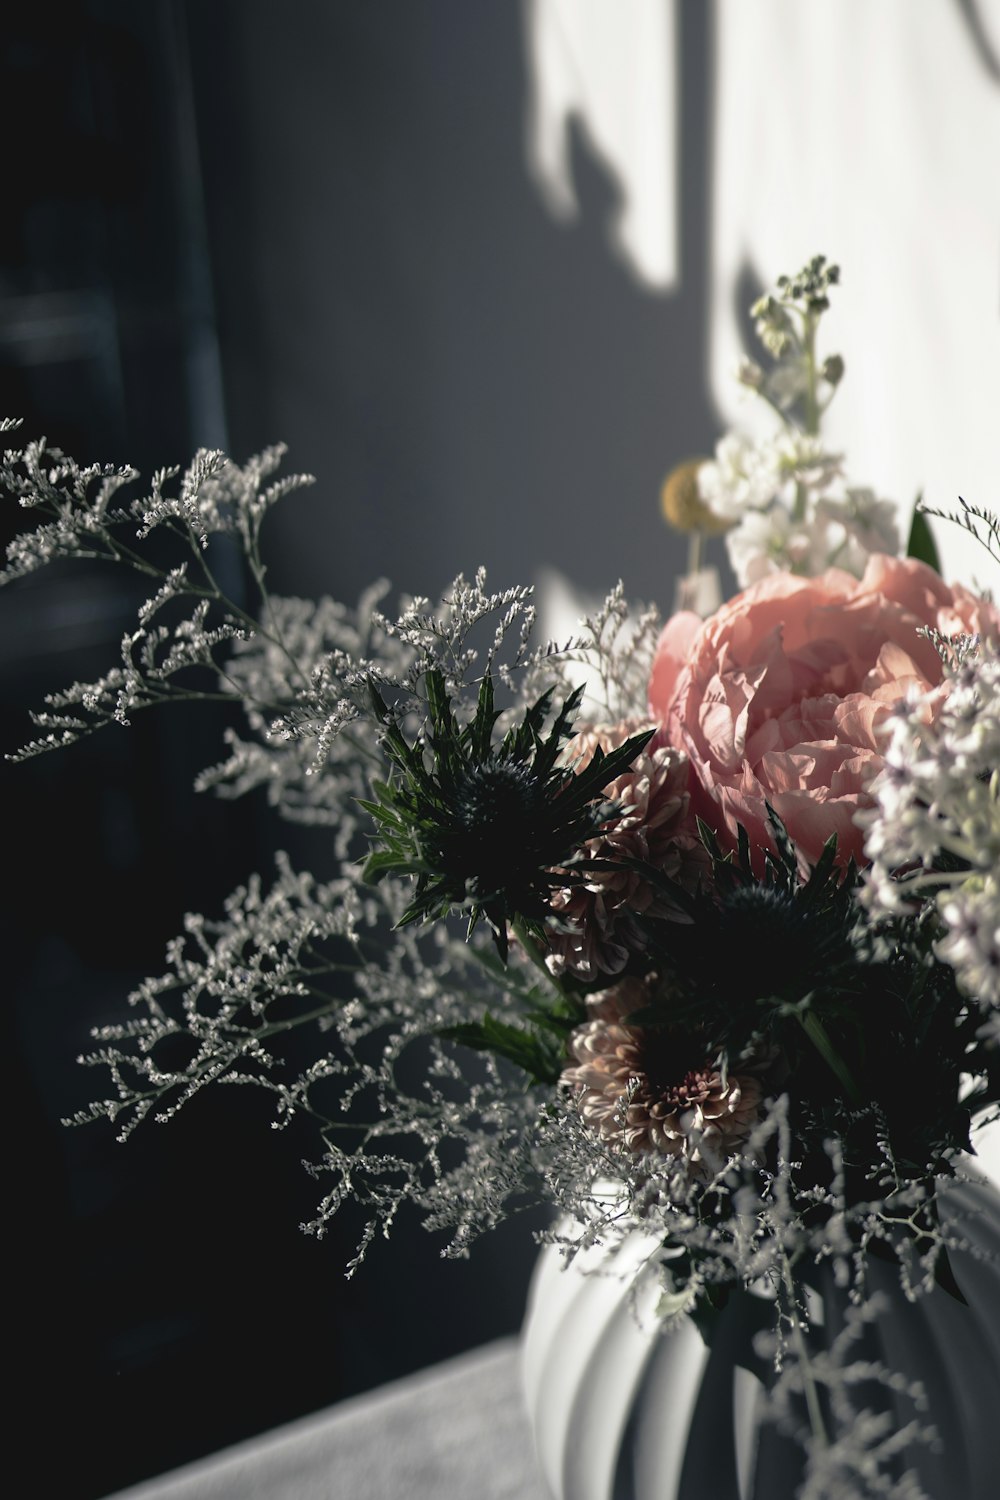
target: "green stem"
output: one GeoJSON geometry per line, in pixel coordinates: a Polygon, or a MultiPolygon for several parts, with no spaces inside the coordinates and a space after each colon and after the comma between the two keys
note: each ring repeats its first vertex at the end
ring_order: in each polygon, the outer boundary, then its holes
{"type": "Polygon", "coordinates": [[[307,688],[308,682],[300,667],[278,631],[268,628],[264,623],[263,617],[266,612],[269,596],[264,583],[265,570],[256,555],[250,554],[248,560],[261,600],[260,618],[254,618],[226,595],[219,584],[189,525],[187,540],[199,564],[214,597],[226,610],[245,622],[254,634],[261,636],[277,647],[286,658],[295,677],[307,688]]]}
{"type": "Polygon", "coordinates": [[[817,392],[816,339],[817,316],[811,312],[805,312],[804,317],[803,342],[805,354],[807,386],[805,396],[805,406],[804,417],[806,434],[810,436],[818,436],[820,424],[820,411],[817,392]]]}
{"type": "Polygon", "coordinates": [[[782,1279],[787,1302],[787,1315],[802,1377],[803,1389],[812,1433],[823,1449],[828,1449],[830,1444],[820,1404],[818,1389],[812,1373],[808,1349],[802,1329],[795,1297],[795,1286],[787,1256],[782,1253],[782,1279]]]}
{"type": "MultiPolygon", "coordinates": [[[[204,590],[193,584],[183,591],[201,598],[208,598],[218,603],[231,615],[242,622],[253,633],[269,641],[283,653],[296,677],[308,688],[308,682],[296,660],[278,633],[266,627],[261,619],[255,618],[224,593],[215,577],[191,528],[174,526],[168,528],[187,544],[199,564],[208,586],[204,590]]],[[[79,550],[75,556],[119,563],[147,576],[165,581],[168,575],[160,568],[150,563],[120,538],[109,534],[96,538],[103,542],[106,550],[100,551],[79,550]]],[[[262,604],[266,605],[268,597],[263,581],[263,568],[251,557],[251,569],[261,595],[262,604]]]]}
{"type": "Polygon", "coordinates": [[[556,989],[558,993],[563,994],[562,986],[546,965],[544,951],[528,931],[522,918],[514,918],[511,924],[518,941],[526,955],[538,970],[543,974],[549,985],[556,989]]]}
{"type": "Polygon", "coordinates": [[[807,1011],[798,1015],[800,1024],[812,1043],[844,1087],[850,1101],[855,1107],[860,1104],[860,1096],[851,1074],[833,1045],[821,1021],[814,1011],[807,1011]]]}
{"type": "MultiPolygon", "coordinates": [[[[342,1002],[327,996],[323,1004],[286,1020],[266,1023],[262,1027],[247,1034],[248,1039],[255,1042],[283,1034],[305,1024],[322,1019],[333,1013],[342,1002]]],[[[311,994],[322,996],[324,992],[309,985],[304,986],[311,994]]]]}
{"type": "Polygon", "coordinates": [[[792,521],[799,523],[805,521],[807,508],[807,489],[801,481],[797,479],[796,484],[795,498],[792,511],[792,521]]]}

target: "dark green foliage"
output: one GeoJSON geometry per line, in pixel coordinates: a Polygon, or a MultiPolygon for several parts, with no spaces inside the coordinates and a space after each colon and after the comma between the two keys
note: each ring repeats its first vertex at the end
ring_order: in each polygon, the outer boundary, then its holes
{"type": "Polygon", "coordinates": [[[940,562],[935,539],[926,514],[921,508],[921,496],[918,496],[912,519],[905,556],[922,561],[940,573],[940,562]]]}
{"type": "Polygon", "coordinates": [[[852,866],[845,874],[835,865],[836,841],[831,838],[807,880],[801,879],[795,850],[779,818],[771,812],[777,854],[767,852],[763,879],[753,874],[748,837],[741,828],[737,855],[722,851],[712,831],[702,822],[701,836],[713,860],[712,889],[687,902],[688,923],[646,922],[650,945],[664,974],[671,1024],[697,1027],[707,1039],[709,1052],[724,1050],[734,1060],[752,1045],[771,1043],[790,1018],[836,996],[857,959],[850,935],[858,918],[852,897],[857,878],[852,866]]]}
{"type": "Polygon", "coordinates": [[[551,1085],[557,1082],[563,1066],[565,1051],[563,1038],[544,1028],[532,1029],[500,1021],[487,1011],[481,1022],[465,1023],[445,1029],[441,1034],[446,1038],[478,1051],[486,1051],[511,1061],[537,1083],[551,1085]]]}
{"type": "Polygon", "coordinates": [[[776,852],[767,852],[762,879],[753,874],[748,837],[741,829],[736,853],[724,852],[709,827],[701,825],[702,838],[713,859],[712,889],[687,902],[688,922],[645,921],[650,960],[661,976],[654,1003],[630,1021],[702,1038],[705,1056],[722,1056],[732,1068],[749,1059],[764,1059],[775,1092],[791,1088],[798,1136],[814,1170],[822,1174],[823,1140],[839,1135],[858,1164],[883,1160],[874,1132],[878,1121],[898,1169],[924,1176],[929,1162],[940,1167],[949,1148],[968,1148],[969,1112],[956,1104],[959,1082],[980,1020],[958,992],[952,969],[934,958],[935,925],[910,919],[874,927],[857,905],[858,873],[852,865],[844,873],[836,864],[836,840],[830,839],[816,865],[803,878],[794,848],[779,817],[769,809],[776,852]]]}

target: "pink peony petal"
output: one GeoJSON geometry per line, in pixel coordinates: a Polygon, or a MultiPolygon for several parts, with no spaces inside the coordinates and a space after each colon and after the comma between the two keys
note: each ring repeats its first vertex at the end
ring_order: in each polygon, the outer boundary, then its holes
{"type": "Polygon", "coordinates": [[[887,715],[888,706],[862,693],[853,693],[844,698],[836,707],[833,718],[833,729],[839,739],[848,744],[875,752],[879,751],[878,728],[887,715]]]}
{"type": "Polygon", "coordinates": [[[691,648],[703,624],[702,619],[692,611],[681,611],[672,616],[666,623],[661,633],[654,659],[648,694],[650,713],[658,720],[665,721],[680,672],[688,657],[691,648]]]}

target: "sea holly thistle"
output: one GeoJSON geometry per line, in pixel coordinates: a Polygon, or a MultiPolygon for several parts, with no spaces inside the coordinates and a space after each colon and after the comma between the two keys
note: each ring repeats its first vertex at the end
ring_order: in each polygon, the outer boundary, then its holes
{"type": "MultiPolygon", "coordinates": [[[[740,825],[737,852],[722,850],[713,830],[699,818],[699,833],[713,863],[711,884],[694,896],[671,890],[688,917],[683,925],[654,919],[644,924],[658,967],[669,977],[665,987],[670,1025],[700,1029],[708,1053],[724,1055],[731,1065],[746,1056],[798,1050],[797,1039],[803,1035],[820,1054],[848,1099],[856,1098],[856,1086],[827,1034],[825,1020],[840,1018],[839,996],[856,982],[859,960],[852,938],[859,919],[854,900],[857,876],[852,863],[845,872],[836,865],[836,834],[829,838],[817,863],[804,874],[794,846],[779,815],[767,807],[776,851],[766,850],[762,876],[754,873],[749,836],[740,825]],[[733,988],[733,953],[741,954],[741,984],[733,988]]],[[[659,1020],[655,1007],[637,1017],[647,1023],[659,1020]]]]}
{"type": "MultiPolygon", "coordinates": [[[[836,865],[836,837],[830,837],[817,863],[806,870],[779,816],[768,808],[774,851],[767,851],[762,871],[754,869],[749,838],[741,828],[736,851],[723,851],[712,829],[702,822],[699,829],[714,866],[709,887],[691,896],[662,883],[686,913],[686,923],[643,919],[650,960],[659,978],[646,1005],[628,1015],[628,1025],[659,1029],[668,1037],[698,1036],[704,1054],[731,1071],[750,1066],[766,1073],[773,1088],[796,1079],[792,1117],[811,1172],[821,1181],[825,1163],[817,1145],[834,1136],[850,1143],[852,1163],[871,1159],[873,1121],[879,1117],[896,1156],[916,1178],[947,1170],[948,1152],[968,1148],[969,1108],[954,1104],[981,1022],[956,989],[954,959],[934,948],[935,932],[928,924],[866,921],[858,869],[836,865]],[[734,986],[732,954],[740,953],[740,981],[734,986]],[[919,1101],[936,1100],[930,1115],[919,1101]]],[[[852,1190],[867,1191],[865,1182],[852,1167],[852,1190]]]]}
{"type": "Polygon", "coordinates": [[[389,873],[416,877],[416,892],[399,923],[428,922],[458,911],[467,912],[470,935],[481,918],[489,923],[500,956],[506,959],[510,924],[537,943],[544,942],[543,922],[552,892],[586,862],[579,851],[614,811],[601,791],[633,762],[655,731],[641,732],[607,755],[598,749],[586,766],[577,770],[560,759],[584,691],[578,687],[563,702],[547,735],[543,729],[553,710],[554,689],[543,693],[494,745],[494,730],[498,720],[491,673],[483,676],[474,717],[463,727],[457,719],[442,671],[427,671],[428,720],[426,729],[410,744],[374,684],[369,687],[374,711],[383,726],[383,748],[395,776],[374,784],[375,799],[361,803],[378,823],[378,843],[364,867],[367,878],[374,881],[389,873]]]}

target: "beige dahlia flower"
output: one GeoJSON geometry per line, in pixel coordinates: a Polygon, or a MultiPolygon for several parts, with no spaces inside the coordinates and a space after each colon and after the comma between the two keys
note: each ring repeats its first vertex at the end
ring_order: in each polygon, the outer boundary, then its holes
{"type": "MultiPolygon", "coordinates": [[[[710,860],[696,833],[688,788],[689,765],[685,756],[654,738],[624,773],[606,786],[605,795],[619,810],[586,846],[590,857],[614,863],[625,858],[646,862],[692,892],[709,873],[710,860]]],[[[550,905],[556,922],[550,933],[549,967],[557,975],[569,970],[583,979],[620,973],[630,954],[644,947],[644,938],[634,914],[676,917],[680,914],[635,870],[619,862],[615,869],[588,871],[583,882],[556,889],[550,905]]],[[[567,747],[566,756],[580,769],[588,764],[599,746],[606,754],[649,725],[639,721],[623,721],[616,725],[591,727],[574,737],[567,747]]]]}
{"type": "Polygon", "coordinates": [[[627,1017],[649,1003],[653,983],[629,977],[611,989],[596,993],[587,1000],[590,1019],[571,1033],[568,1047],[574,1063],[562,1072],[561,1084],[570,1091],[585,1124],[618,1149],[638,1154],[657,1154],[682,1159],[693,1175],[704,1176],[719,1169],[744,1143],[761,1116],[762,1090],[760,1079],[751,1072],[730,1072],[726,1078],[710,1061],[689,1069],[677,1056],[677,1041],[665,1029],[628,1025],[627,1017]]]}

